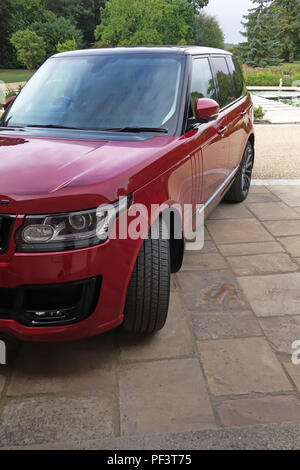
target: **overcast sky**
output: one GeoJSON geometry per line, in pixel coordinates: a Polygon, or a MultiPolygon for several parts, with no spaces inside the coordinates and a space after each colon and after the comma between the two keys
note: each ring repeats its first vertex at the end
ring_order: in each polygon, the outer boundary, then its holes
{"type": "Polygon", "coordinates": [[[241,36],[240,32],[243,28],[241,24],[242,16],[247,13],[248,9],[253,7],[251,0],[209,0],[209,4],[203,11],[209,14],[216,16],[225,35],[225,43],[238,43],[246,39],[242,36],[241,36]]]}

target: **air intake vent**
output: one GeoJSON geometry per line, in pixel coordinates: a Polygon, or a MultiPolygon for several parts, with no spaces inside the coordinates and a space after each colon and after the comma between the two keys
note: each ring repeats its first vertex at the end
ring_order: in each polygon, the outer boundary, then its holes
{"type": "Polygon", "coordinates": [[[7,251],[9,244],[10,238],[15,220],[16,216],[6,215],[0,215],[0,255],[5,253],[7,251]]]}

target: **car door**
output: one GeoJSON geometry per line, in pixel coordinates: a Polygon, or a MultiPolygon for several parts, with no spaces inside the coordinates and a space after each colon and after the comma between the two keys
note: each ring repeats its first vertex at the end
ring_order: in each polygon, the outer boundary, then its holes
{"type": "Polygon", "coordinates": [[[230,121],[230,129],[229,127],[230,137],[229,170],[230,171],[239,166],[246,144],[248,138],[248,134],[247,130],[251,114],[251,104],[244,81],[242,70],[237,60],[232,57],[229,54],[226,58],[233,85],[233,91],[235,100],[232,105],[229,111],[230,121]]]}
{"type": "Polygon", "coordinates": [[[218,85],[219,101],[222,115],[226,116],[226,130],[228,154],[227,167],[227,173],[228,177],[234,174],[240,163],[247,137],[246,132],[245,120],[248,114],[247,107],[247,97],[241,70],[239,75],[231,55],[221,56],[212,56],[212,63],[218,85]]]}
{"type": "MultiPolygon", "coordinates": [[[[206,124],[199,124],[194,127],[194,133],[193,137],[194,143],[194,147],[191,156],[193,168],[194,184],[194,203],[206,204],[213,196],[226,178],[227,165],[228,155],[226,145],[226,138],[223,132],[226,125],[226,116],[220,116],[217,120],[206,124]]],[[[193,57],[192,63],[190,93],[190,108],[189,117],[195,117],[195,104],[197,99],[204,98],[218,99],[214,78],[211,67],[210,61],[208,56],[193,57]]]]}

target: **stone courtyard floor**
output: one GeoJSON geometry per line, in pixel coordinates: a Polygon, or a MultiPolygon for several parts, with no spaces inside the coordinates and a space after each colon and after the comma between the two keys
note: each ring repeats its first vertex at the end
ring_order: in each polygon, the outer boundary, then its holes
{"type": "Polygon", "coordinates": [[[247,202],[239,205],[223,204],[214,211],[206,224],[205,246],[201,252],[187,252],[182,270],[172,277],[172,291],[169,318],[165,329],[153,337],[135,338],[127,336],[118,330],[96,338],[65,344],[23,344],[12,364],[0,368],[0,448],[46,448],[137,449],[300,448],[300,367],[292,364],[292,343],[300,338],[300,186],[262,186],[253,186],[247,202]]]}

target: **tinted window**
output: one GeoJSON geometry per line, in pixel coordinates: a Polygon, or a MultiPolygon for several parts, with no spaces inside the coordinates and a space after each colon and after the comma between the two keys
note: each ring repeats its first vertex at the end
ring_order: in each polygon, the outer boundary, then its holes
{"type": "Polygon", "coordinates": [[[219,103],[221,108],[222,108],[234,101],[235,101],[236,97],[236,93],[232,77],[229,71],[225,57],[212,57],[212,61],[214,70],[217,78],[219,90],[219,103]]]}
{"type": "Polygon", "coordinates": [[[209,62],[207,58],[200,58],[193,61],[192,77],[191,86],[191,97],[192,109],[193,117],[195,114],[195,103],[197,99],[204,98],[208,98],[217,99],[216,94],[215,86],[211,69],[209,62]]]}
{"type": "Polygon", "coordinates": [[[239,98],[244,95],[246,91],[245,86],[243,74],[241,67],[237,59],[230,56],[228,56],[227,59],[228,66],[233,79],[234,84],[235,88],[235,94],[236,98],[239,98]]]}
{"type": "Polygon", "coordinates": [[[182,59],[174,56],[145,54],[108,54],[88,56],[66,57],[50,59],[41,67],[24,88],[2,120],[0,126],[64,126],[83,129],[121,128],[129,126],[156,127],[166,127],[172,135],[176,131],[182,75],[182,59]]]}

